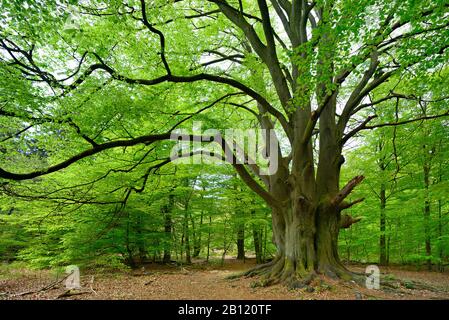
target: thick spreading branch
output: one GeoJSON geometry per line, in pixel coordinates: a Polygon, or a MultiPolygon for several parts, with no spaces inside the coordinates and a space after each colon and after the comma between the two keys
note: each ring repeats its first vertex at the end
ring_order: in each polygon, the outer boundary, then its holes
{"type": "MultiPolygon", "coordinates": [[[[181,139],[184,141],[201,141],[218,143],[225,154],[217,158],[223,159],[232,165],[242,179],[251,189],[265,200],[271,207],[277,207],[280,205],[278,201],[254,179],[247,170],[246,165],[250,168],[253,173],[265,183],[267,183],[267,178],[261,175],[261,170],[259,166],[245,155],[246,160],[242,161],[236,157],[235,153],[233,152],[234,148],[231,148],[230,144],[219,134],[212,136],[201,136],[185,134],[176,134],[177,139],[181,139]]],[[[199,150],[197,154],[211,155],[206,152],[199,150]]],[[[187,155],[182,155],[177,157],[190,156],[189,152],[187,155]]],[[[237,152],[240,147],[236,146],[237,152]]]]}
{"type": "Polygon", "coordinates": [[[431,120],[449,116],[449,110],[441,114],[424,116],[411,119],[393,122],[374,124],[376,125],[367,125],[370,121],[378,117],[377,115],[373,115],[368,117],[358,126],[349,132],[344,136],[342,140],[342,144],[344,144],[351,138],[359,132],[363,130],[372,130],[377,128],[388,127],[393,127],[397,126],[404,125],[415,122],[431,120]]]}
{"type": "Polygon", "coordinates": [[[95,145],[93,147],[75,155],[66,160],[47,168],[27,173],[13,173],[0,168],[0,178],[11,180],[16,180],[18,181],[31,179],[61,170],[87,157],[97,154],[106,150],[121,147],[128,147],[143,143],[148,145],[158,141],[170,139],[170,133],[163,133],[165,134],[147,135],[141,136],[133,139],[125,140],[118,140],[95,145]]]}
{"type": "Polygon", "coordinates": [[[258,3],[262,18],[262,23],[267,43],[266,46],[261,40],[251,24],[245,19],[245,15],[238,10],[229,5],[225,0],[209,0],[216,4],[227,18],[244,33],[252,48],[265,64],[269,70],[273,80],[273,84],[275,88],[281,103],[285,110],[287,109],[287,105],[291,98],[291,96],[286,78],[284,75],[276,54],[276,47],[274,41],[274,34],[271,26],[269,13],[265,0],[259,0],[258,3]]]}
{"type": "MultiPolygon", "coordinates": [[[[31,179],[58,171],[63,169],[85,158],[109,149],[120,147],[125,147],[132,146],[143,143],[148,145],[157,141],[173,139],[173,136],[169,133],[155,135],[148,135],[128,140],[119,140],[96,145],[91,148],[80,153],[58,164],[48,167],[48,168],[27,173],[13,173],[0,168],[0,178],[19,181],[31,179]]],[[[275,198],[254,180],[246,169],[244,164],[239,161],[233,152],[229,154],[230,148],[228,143],[219,135],[212,137],[201,137],[190,135],[176,135],[176,139],[180,138],[201,141],[213,141],[219,144],[225,154],[225,160],[231,163],[242,179],[247,185],[267,202],[271,206],[278,206],[279,204],[275,198]]],[[[151,166],[143,177],[144,183],[140,189],[130,188],[137,192],[142,192],[150,173],[171,162],[174,159],[168,158],[155,165],[151,166]]],[[[254,172],[259,175],[260,169],[255,163],[249,165],[254,172]]],[[[183,155],[190,156],[194,154],[183,155]]]]}
{"type": "Polygon", "coordinates": [[[261,95],[249,87],[234,79],[205,73],[200,73],[195,75],[187,76],[166,75],[151,79],[137,79],[124,76],[118,73],[110,67],[102,62],[95,64],[88,67],[84,74],[68,87],[71,91],[84,82],[87,77],[97,70],[103,70],[110,74],[114,80],[121,81],[130,84],[148,85],[149,86],[157,85],[165,82],[182,83],[191,83],[201,81],[210,81],[212,82],[226,84],[238,89],[254,99],[264,107],[267,112],[274,116],[280,123],[286,133],[290,132],[289,126],[287,120],[283,114],[276,109],[261,95]]]}
{"type": "Polygon", "coordinates": [[[141,4],[142,20],[143,24],[152,32],[158,35],[160,39],[160,44],[161,50],[160,55],[164,66],[167,73],[167,75],[171,75],[171,71],[168,64],[165,54],[165,37],[163,33],[150,24],[147,18],[145,0],[140,0],[141,4]]]}
{"type": "Polygon", "coordinates": [[[383,123],[378,124],[374,125],[368,125],[364,126],[361,130],[371,130],[377,128],[392,126],[397,126],[411,123],[415,122],[420,121],[430,120],[439,118],[449,116],[449,110],[442,114],[424,116],[412,119],[395,122],[383,123]]]}

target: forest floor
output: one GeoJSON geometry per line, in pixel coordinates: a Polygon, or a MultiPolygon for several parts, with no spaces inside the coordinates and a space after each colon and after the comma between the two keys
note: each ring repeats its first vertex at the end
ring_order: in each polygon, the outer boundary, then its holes
{"type": "MultiPolygon", "coordinates": [[[[409,267],[381,267],[381,290],[371,290],[353,283],[333,280],[328,278],[316,279],[313,287],[291,290],[284,286],[256,287],[254,278],[226,279],[231,275],[248,269],[255,264],[254,259],[248,259],[244,262],[233,259],[226,259],[224,265],[215,263],[209,264],[200,261],[188,266],[176,266],[156,264],[149,264],[142,268],[127,272],[81,274],[81,290],[68,293],[64,286],[63,275],[56,278],[54,273],[47,271],[33,271],[26,269],[12,269],[0,275],[0,299],[108,299],[186,299],[193,300],[210,299],[217,300],[226,299],[270,300],[349,299],[449,299],[449,273],[415,271],[409,267]]],[[[347,267],[353,271],[364,272],[365,265],[351,265],[347,267]]]]}

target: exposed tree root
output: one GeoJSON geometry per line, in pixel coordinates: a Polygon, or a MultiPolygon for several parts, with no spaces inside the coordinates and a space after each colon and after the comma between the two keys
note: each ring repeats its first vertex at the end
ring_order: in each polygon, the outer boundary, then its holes
{"type": "Polygon", "coordinates": [[[384,291],[409,294],[410,293],[402,289],[416,290],[424,290],[435,293],[447,293],[447,290],[440,288],[431,286],[423,282],[419,281],[404,279],[389,279],[381,279],[381,289],[384,291]]]}
{"type": "Polygon", "coordinates": [[[334,263],[336,264],[321,266],[317,272],[323,275],[335,280],[339,280],[338,279],[350,282],[351,281],[356,283],[360,285],[365,285],[366,275],[363,273],[359,273],[348,270],[345,266],[340,263],[334,263]]]}
{"type": "Polygon", "coordinates": [[[259,265],[247,271],[229,276],[227,279],[235,279],[243,277],[258,277],[257,281],[253,283],[253,286],[260,286],[264,287],[276,284],[283,284],[292,289],[299,289],[313,285],[313,280],[319,275],[323,275],[332,279],[339,279],[347,281],[352,281],[361,285],[365,283],[365,275],[349,271],[341,264],[330,265],[322,266],[316,270],[312,267],[306,268],[300,265],[293,263],[289,260],[282,257],[278,257],[268,263],[259,265]]]}
{"type": "MultiPolygon", "coordinates": [[[[325,280],[323,280],[322,276],[335,280],[340,280],[346,283],[365,287],[366,283],[366,277],[365,273],[353,272],[349,270],[342,264],[335,261],[331,264],[322,264],[317,268],[304,268],[303,266],[293,263],[289,260],[282,257],[278,257],[268,263],[257,266],[247,271],[229,276],[228,279],[235,279],[243,277],[255,277],[256,279],[251,285],[254,287],[264,287],[277,284],[281,284],[286,286],[290,289],[305,289],[310,292],[314,291],[317,287],[328,287],[325,280]]],[[[389,279],[385,276],[381,278],[381,290],[402,294],[409,294],[411,292],[403,289],[416,290],[424,290],[436,293],[445,293],[446,291],[440,288],[433,287],[421,282],[402,279],[389,279]]]]}
{"type": "Polygon", "coordinates": [[[240,278],[245,277],[250,277],[260,275],[260,273],[264,271],[265,270],[267,270],[275,264],[278,260],[279,259],[273,259],[273,260],[267,263],[259,265],[246,271],[240,272],[226,277],[226,279],[231,280],[240,278]]]}

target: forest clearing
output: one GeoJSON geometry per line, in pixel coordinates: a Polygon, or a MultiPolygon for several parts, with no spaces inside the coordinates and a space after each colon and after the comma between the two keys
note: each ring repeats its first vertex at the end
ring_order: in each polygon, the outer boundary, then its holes
{"type": "Polygon", "coordinates": [[[449,0],[0,0],[0,300],[177,300],[181,299],[302,300],[449,300],[449,0]]]}

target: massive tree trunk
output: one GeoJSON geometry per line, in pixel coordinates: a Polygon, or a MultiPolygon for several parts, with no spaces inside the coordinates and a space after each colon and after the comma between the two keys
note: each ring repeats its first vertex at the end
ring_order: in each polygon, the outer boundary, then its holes
{"type": "MultiPolygon", "coordinates": [[[[274,260],[246,273],[250,275],[263,274],[263,285],[281,282],[295,288],[308,285],[316,274],[323,274],[330,277],[346,279],[355,278],[355,275],[345,268],[340,261],[337,248],[339,229],[348,227],[359,220],[346,215],[342,216],[340,212],[361,200],[350,203],[343,201],[362,180],[363,176],[357,176],[341,189],[339,187],[340,169],[343,162],[341,138],[342,130],[335,121],[336,103],[336,94],[324,101],[324,107],[319,112],[319,142],[318,165],[315,165],[310,125],[318,115],[316,110],[312,112],[310,103],[296,110],[291,119],[293,136],[291,157],[283,158],[279,151],[278,170],[270,176],[268,185],[270,194],[274,199],[272,207],[273,241],[278,249],[274,260]]],[[[325,93],[317,92],[325,97],[325,93]]]]}
{"type": "Polygon", "coordinates": [[[338,255],[337,244],[341,218],[339,210],[336,206],[328,203],[323,203],[319,205],[310,204],[306,202],[295,204],[291,202],[283,209],[273,209],[273,240],[277,247],[277,254],[274,260],[269,263],[249,272],[248,274],[261,274],[265,277],[263,285],[267,285],[280,282],[285,283],[292,287],[300,287],[308,284],[316,274],[320,273],[333,278],[340,278],[349,279],[352,275],[341,263],[338,255]]]}
{"type": "Polygon", "coordinates": [[[270,262],[247,272],[247,275],[262,275],[262,285],[268,285],[281,282],[295,289],[309,284],[316,274],[322,274],[334,278],[350,279],[356,276],[345,268],[340,261],[337,248],[339,229],[343,227],[346,228],[358,220],[346,215],[342,216],[341,210],[354,204],[343,201],[356,185],[362,181],[362,176],[355,177],[343,188],[339,191],[338,184],[340,167],[343,162],[337,148],[332,159],[321,159],[322,165],[318,167],[318,179],[314,179],[313,170],[307,163],[302,168],[302,175],[294,175],[295,165],[293,165],[293,174],[289,173],[288,167],[280,166],[277,173],[271,177],[271,193],[282,205],[273,207],[272,213],[273,235],[273,241],[277,248],[276,257],[270,262]]]}

